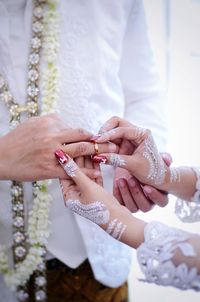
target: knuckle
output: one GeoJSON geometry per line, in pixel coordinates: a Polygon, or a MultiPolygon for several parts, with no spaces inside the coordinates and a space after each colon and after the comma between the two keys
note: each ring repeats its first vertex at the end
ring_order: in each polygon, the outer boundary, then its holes
{"type": "Polygon", "coordinates": [[[84,155],[85,154],[87,150],[87,146],[86,143],[79,143],[79,144],[76,151],[77,154],[75,155],[84,155]]]}
{"type": "Polygon", "coordinates": [[[52,170],[52,166],[49,161],[48,163],[47,161],[47,165],[46,163],[45,168],[46,172],[49,172],[51,175],[52,170]]]}
{"type": "Polygon", "coordinates": [[[131,188],[132,194],[135,195],[139,195],[141,191],[140,187],[139,189],[139,186],[136,185],[134,188],[131,188]]]}
{"type": "Polygon", "coordinates": [[[85,137],[87,134],[87,132],[82,128],[78,128],[77,131],[79,135],[85,137]]]}
{"type": "Polygon", "coordinates": [[[50,118],[47,116],[46,116],[40,119],[40,128],[45,129],[49,127],[50,123],[50,118]]]}
{"type": "Polygon", "coordinates": [[[50,145],[52,141],[52,136],[48,134],[49,135],[46,135],[43,139],[43,144],[46,146],[50,146],[50,145]]]}

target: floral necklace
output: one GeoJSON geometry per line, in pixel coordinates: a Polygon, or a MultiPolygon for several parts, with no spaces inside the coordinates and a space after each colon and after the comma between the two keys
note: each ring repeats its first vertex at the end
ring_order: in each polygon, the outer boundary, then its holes
{"type": "MultiPolygon", "coordinates": [[[[13,290],[17,290],[17,297],[19,301],[28,301],[29,297],[28,291],[26,287],[26,283],[32,274],[35,273],[35,301],[46,301],[46,287],[45,264],[46,246],[49,235],[49,214],[52,198],[47,191],[47,181],[37,182],[32,182],[33,194],[33,206],[28,216],[28,229],[26,235],[25,228],[24,203],[23,192],[23,183],[16,181],[12,181],[11,189],[13,224],[13,257],[15,266],[14,270],[9,268],[5,247],[0,245],[0,273],[4,274],[6,284],[13,290]]],[[[42,115],[54,112],[58,95],[58,69],[56,62],[59,47],[58,34],[58,30],[59,26],[57,8],[58,1],[54,0],[33,0],[33,9],[32,32],[30,55],[29,58],[28,79],[27,98],[26,104],[21,106],[17,103],[9,90],[8,86],[3,77],[0,73],[0,98],[6,105],[10,114],[10,128],[13,129],[20,123],[21,115],[25,113],[30,117],[39,115],[38,103],[40,91],[39,86],[39,70],[41,51],[42,49],[45,62],[45,71],[43,75],[43,84],[42,88],[43,92],[42,115]],[[47,11],[44,10],[47,5],[47,11]]]]}

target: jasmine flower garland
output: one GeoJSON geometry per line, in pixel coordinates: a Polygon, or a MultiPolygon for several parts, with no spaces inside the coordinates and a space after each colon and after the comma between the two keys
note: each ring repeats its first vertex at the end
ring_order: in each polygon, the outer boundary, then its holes
{"type": "MultiPolygon", "coordinates": [[[[36,183],[39,191],[34,196],[32,209],[29,213],[28,220],[28,228],[27,241],[30,245],[26,256],[24,260],[16,265],[15,269],[10,269],[6,249],[6,247],[0,245],[0,271],[4,276],[6,284],[10,287],[11,290],[16,290],[18,286],[24,285],[33,273],[43,261],[43,257],[45,253],[45,249],[50,233],[50,227],[49,214],[52,201],[52,196],[47,191],[48,181],[41,181],[36,183]]],[[[46,70],[44,71],[43,82],[43,98],[42,111],[41,115],[43,115],[55,112],[58,96],[58,78],[59,74],[57,65],[56,64],[59,47],[59,27],[57,7],[59,2],[58,0],[47,0],[48,9],[44,17],[45,26],[44,31],[44,60],[46,60],[46,70]]]]}

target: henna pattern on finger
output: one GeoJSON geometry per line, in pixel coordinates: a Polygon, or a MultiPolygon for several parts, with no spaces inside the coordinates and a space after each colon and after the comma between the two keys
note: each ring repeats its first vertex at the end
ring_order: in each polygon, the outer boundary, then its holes
{"type": "Polygon", "coordinates": [[[110,163],[113,167],[117,168],[115,167],[121,167],[125,165],[125,160],[121,158],[121,156],[117,154],[111,154],[110,157],[110,163]]]}
{"type": "Polygon", "coordinates": [[[165,175],[167,170],[166,170],[164,162],[161,157],[159,153],[155,143],[151,134],[145,139],[144,144],[145,148],[143,154],[144,157],[148,160],[150,167],[149,175],[146,177],[156,184],[162,184],[164,181],[165,175]]]}
{"type": "Polygon", "coordinates": [[[75,171],[77,170],[77,166],[76,165],[72,159],[70,159],[70,157],[61,150],[57,150],[55,153],[55,155],[59,162],[62,166],[65,171],[69,177],[73,177],[72,178],[76,176],[75,171]]]}
{"type": "Polygon", "coordinates": [[[64,166],[63,167],[68,176],[72,178],[75,177],[76,177],[76,173],[75,172],[77,169],[77,167],[73,161],[74,160],[69,160],[67,164],[64,166]]]}

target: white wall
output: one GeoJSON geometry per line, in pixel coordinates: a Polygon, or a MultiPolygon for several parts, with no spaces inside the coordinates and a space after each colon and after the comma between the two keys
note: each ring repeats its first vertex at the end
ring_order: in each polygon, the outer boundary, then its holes
{"type": "MultiPolygon", "coordinates": [[[[200,135],[199,131],[200,117],[200,0],[171,0],[170,19],[170,25],[171,31],[169,44],[170,58],[170,74],[169,97],[169,141],[168,150],[173,155],[174,161],[174,165],[200,165],[200,135]]],[[[150,299],[156,302],[173,302],[177,301],[186,302],[191,301],[196,302],[200,302],[200,295],[192,291],[182,291],[167,287],[167,288],[143,283],[137,280],[142,277],[134,252],[134,257],[131,274],[129,279],[130,297],[130,302],[149,302],[150,299]]],[[[157,63],[163,79],[165,79],[165,74],[166,42],[165,38],[166,30],[164,21],[165,19],[165,0],[144,0],[151,39],[156,57],[157,63]]],[[[200,228],[200,223],[196,223],[191,225],[180,223],[173,213],[174,198],[170,198],[170,203],[166,208],[162,209],[156,208],[151,212],[147,214],[136,214],[148,221],[153,220],[159,220],[170,225],[177,226],[195,232],[199,232],[200,228]]]]}

